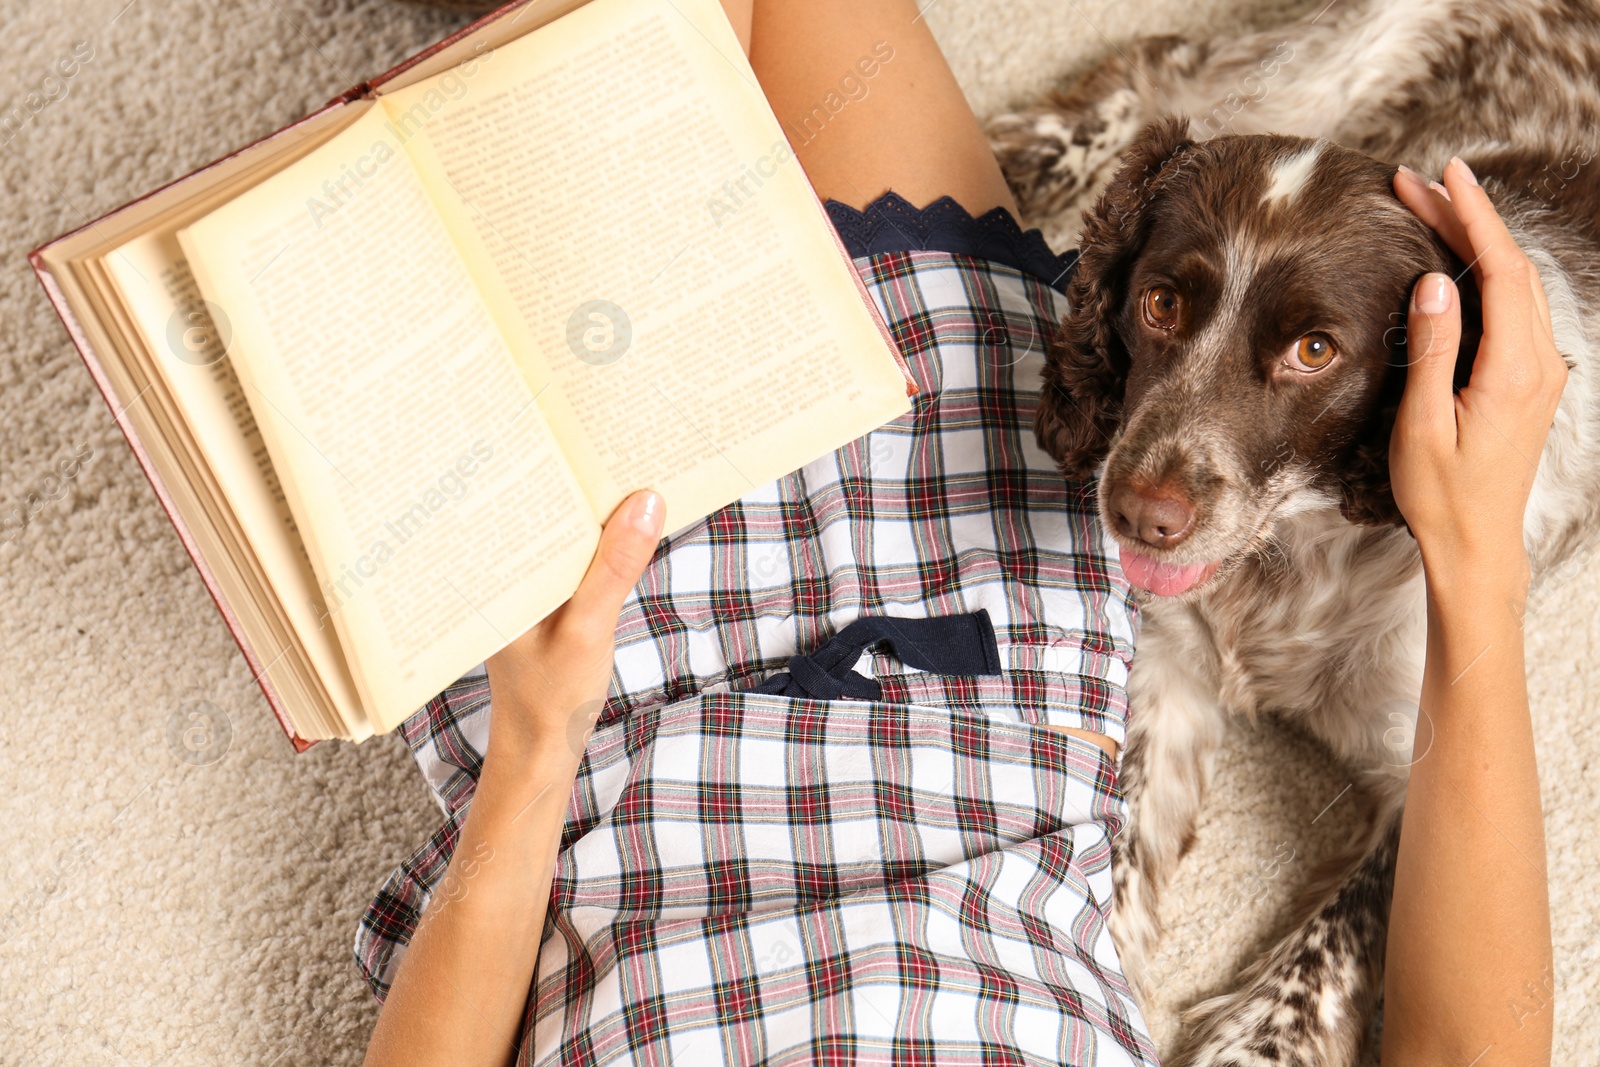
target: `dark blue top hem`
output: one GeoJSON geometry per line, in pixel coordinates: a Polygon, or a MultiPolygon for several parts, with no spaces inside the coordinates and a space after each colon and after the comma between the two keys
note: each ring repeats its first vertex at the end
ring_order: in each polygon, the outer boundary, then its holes
{"type": "Polygon", "coordinates": [[[1079,255],[1075,249],[1061,256],[1051,251],[1039,229],[1024,230],[1008,209],[998,206],[976,218],[949,196],[940,197],[919,210],[892,190],[873,200],[863,211],[830,198],[824,207],[852,258],[904,251],[942,251],[1004,264],[1030,274],[1063,293],[1079,255]]]}

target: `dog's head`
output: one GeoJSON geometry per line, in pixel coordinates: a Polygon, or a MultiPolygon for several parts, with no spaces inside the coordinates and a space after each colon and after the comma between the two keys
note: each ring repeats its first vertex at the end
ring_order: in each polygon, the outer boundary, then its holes
{"type": "MultiPolygon", "coordinates": [[[[1163,596],[1195,591],[1261,546],[1279,519],[1310,508],[1338,505],[1349,520],[1367,524],[1399,523],[1386,472],[1389,430],[1404,381],[1406,312],[1414,282],[1429,270],[1461,276],[1462,264],[1393,194],[1394,167],[1326,142],[1279,136],[1224,137],[1199,144],[1186,138],[1187,122],[1168,118],[1150,126],[1125,155],[1121,169],[1086,219],[1061,336],[1050,352],[1037,422],[1039,441],[1071,478],[1099,477],[1102,516],[1122,547],[1124,571],[1134,584],[1163,596]]],[[[1475,291],[1463,277],[1463,353],[1475,352],[1478,334],[1475,291]]],[[[1470,355],[1458,361],[1458,381],[1469,370],[1470,355]]]]}

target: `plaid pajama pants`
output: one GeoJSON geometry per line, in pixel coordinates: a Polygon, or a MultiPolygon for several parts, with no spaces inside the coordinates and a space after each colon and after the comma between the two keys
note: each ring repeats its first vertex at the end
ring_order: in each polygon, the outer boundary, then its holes
{"type": "MultiPolygon", "coordinates": [[[[1110,898],[1110,841],[1122,820],[1115,765],[1097,746],[1038,726],[1074,726],[1122,739],[1135,611],[1086,487],[1065,483],[1031,437],[1040,361],[1059,314],[1046,281],[1011,266],[936,250],[868,255],[855,261],[921,389],[912,412],[667,539],[622,613],[612,692],[587,748],[572,795],[518,1062],[526,1064],[1155,1064],[1154,1046],[1122,976],[1105,924],[1110,898]],[[813,700],[745,691],[862,615],[935,616],[985,610],[993,623],[1003,673],[953,677],[911,669],[880,649],[858,668],[882,685],[881,701],[813,700]]],[[[404,735],[447,819],[440,831],[392,875],[361,920],[355,957],[381,997],[429,899],[454,889],[445,873],[481,767],[491,701],[481,667],[450,687],[403,726],[404,735]]]]}

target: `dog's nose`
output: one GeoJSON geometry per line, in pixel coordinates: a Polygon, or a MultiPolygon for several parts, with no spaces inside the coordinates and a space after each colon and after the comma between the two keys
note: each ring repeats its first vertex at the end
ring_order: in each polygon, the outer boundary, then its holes
{"type": "Polygon", "coordinates": [[[1194,510],[1175,493],[1169,490],[1141,491],[1130,485],[1118,485],[1108,499],[1109,509],[1118,533],[1157,548],[1170,548],[1181,544],[1189,535],[1194,525],[1194,510]]]}

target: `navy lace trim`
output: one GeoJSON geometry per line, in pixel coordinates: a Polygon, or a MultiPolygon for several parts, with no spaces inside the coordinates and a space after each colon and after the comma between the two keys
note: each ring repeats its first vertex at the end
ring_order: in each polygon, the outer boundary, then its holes
{"type": "Polygon", "coordinates": [[[1048,247],[1039,229],[1023,230],[1015,217],[1005,207],[996,207],[976,218],[949,196],[940,197],[919,210],[892,190],[876,198],[862,211],[830,198],[824,207],[852,258],[915,250],[942,251],[1005,264],[1032,275],[1063,292],[1079,254],[1074,250],[1059,256],[1048,247]]]}

